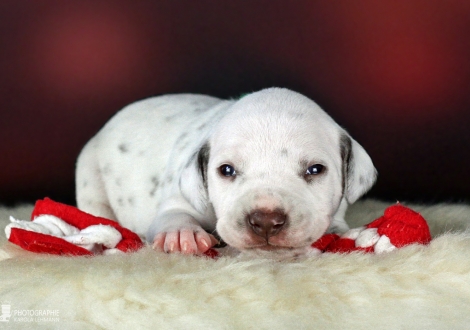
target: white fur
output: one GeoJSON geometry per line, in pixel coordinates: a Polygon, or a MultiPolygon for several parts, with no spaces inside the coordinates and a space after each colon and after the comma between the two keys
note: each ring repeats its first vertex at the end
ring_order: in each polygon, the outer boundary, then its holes
{"type": "MultiPolygon", "coordinates": [[[[470,205],[442,205],[430,206],[408,205],[422,214],[429,223],[434,238],[429,246],[410,246],[379,255],[354,253],[349,255],[329,254],[302,260],[277,262],[269,260],[233,258],[226,257],[216,261],[199,257],[159,254],[148,247],[137,253],[114,256],[84,257],[64,257],[41,255],[25,251],[6,241],[4,235],[0,235],[0,259],[11,258],[0,262],[0,303],[11,305],[11,310],[58,310],[58,321],[48,322],[28,321],[2,323],[0,327],[11,329],[39,328],[44,329],[269,329],[431,329],[435,330],[468,329],[470,322],[470,232],[461,232],[470,226],[470,205]]],[[[384,209],[391,204],[367,200],[357,202],[349,208],[346,217],[350,226],[355,227],[368,223],[383,214],[384,209]]],[[[0,209],[0,233],[8,223],[9,215],[24,219],[31,215],[32,205],[26,208],[0,209]]]]}
{"type": "Polygon", "coordinates": [[[167,95],[138,102],[123,109],[85,146],[77,162],[77,201],[79,208],[90,213],[118,220],[122,225],[146,237],[151,242],[160,236],[166,250],[172,251],[176,244],[183,250],[194,242],[184,241],[188,236],[204,235],[204,230],[218,233],[226,243],[241,250],[260,252],[258,248],[266,246],[266,240],[254,234],[246,220],[247,214],[256,210],[282,210],[287,214],[288,223],[279,234],[269,238],[269,243],[280,255],[304,253],[306,248],[329,228],[339,231],[348,229],[343,217],[348,203],[353,203],[371,187],[377,175],[371,160],[364,149],[311,100],[302,95],[285,89],[272,88],[250,94],[237,101],[225,101],[203,95],[167,95]],[[324,165],[327,170],[307,182],[303,175],[309,166],[318,163],[324,165]],[[237,175],[234,180],[221,176],[217,169],[225,163],[235,167],[237,175]]]}

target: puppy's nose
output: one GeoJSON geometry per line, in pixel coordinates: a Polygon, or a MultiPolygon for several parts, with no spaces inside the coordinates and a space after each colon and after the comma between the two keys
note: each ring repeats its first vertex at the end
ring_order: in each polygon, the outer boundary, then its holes
{"type": "Polygon", "coordinates": [[[254,233],[264,238],[268,239],[269,237],[277,235],[282,229],[286,223],[287,217],[285,213],[278,211],[272,211],[256,210],[247,215],[247,221],[250,227],[254,233]]]}

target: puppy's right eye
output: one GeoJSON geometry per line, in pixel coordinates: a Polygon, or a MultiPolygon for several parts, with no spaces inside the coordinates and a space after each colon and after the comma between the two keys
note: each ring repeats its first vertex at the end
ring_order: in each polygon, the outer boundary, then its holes
{"type": "Polygon", "coordinates": [[[226,164],[219,166],[219,172],[222,176],[229,177],[234,177],[236,176],[236,172],[233,166],[226,164]]]}

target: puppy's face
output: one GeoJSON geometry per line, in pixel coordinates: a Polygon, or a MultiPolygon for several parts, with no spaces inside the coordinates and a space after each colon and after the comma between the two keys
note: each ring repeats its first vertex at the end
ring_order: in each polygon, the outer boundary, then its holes
{"type": "Polygon", "coordinates": [[[343,197],[352,202],[369,189],[375,178],[375,169],[365,151],[353,140],[324,112],[312,101],[299,94],[285,90],[271,89],[249,95],[238,101],[216,127],[209,142],[210,150],[208,163],[205,169],[209,199],[212,203],[217,217],[217,232],[226,243],[241,250],[284,255],[304,253],[310,245],[325,233],[343,197]],[[362,170],[351,173],[356,162],[361,162],[362,170]],[[353,155],[354,149],[358,150],[356,160],[353,155]]]}

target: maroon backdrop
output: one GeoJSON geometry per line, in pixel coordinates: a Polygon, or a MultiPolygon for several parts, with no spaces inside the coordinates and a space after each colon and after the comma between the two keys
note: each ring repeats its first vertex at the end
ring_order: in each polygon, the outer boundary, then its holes
{"type": "Polygon", "coordinates": [[[470,92],[470,1],[405,0],[381,1],[298,1],[253,0],[249,1],[184,1],[118,0],[100,1],[2,0],[0,8],[0,203],[28,201],[47,196],[69,203],[74,203],[74,162],[83,144],[121,107],[135,100],[161,93],[194,92],[229,97],[271,86],[283,86],[302,92],[317,101],[367,149],[379,170],[379,180],[370,195],[393,200],[452,201],[470,200],[470,92]]]}

